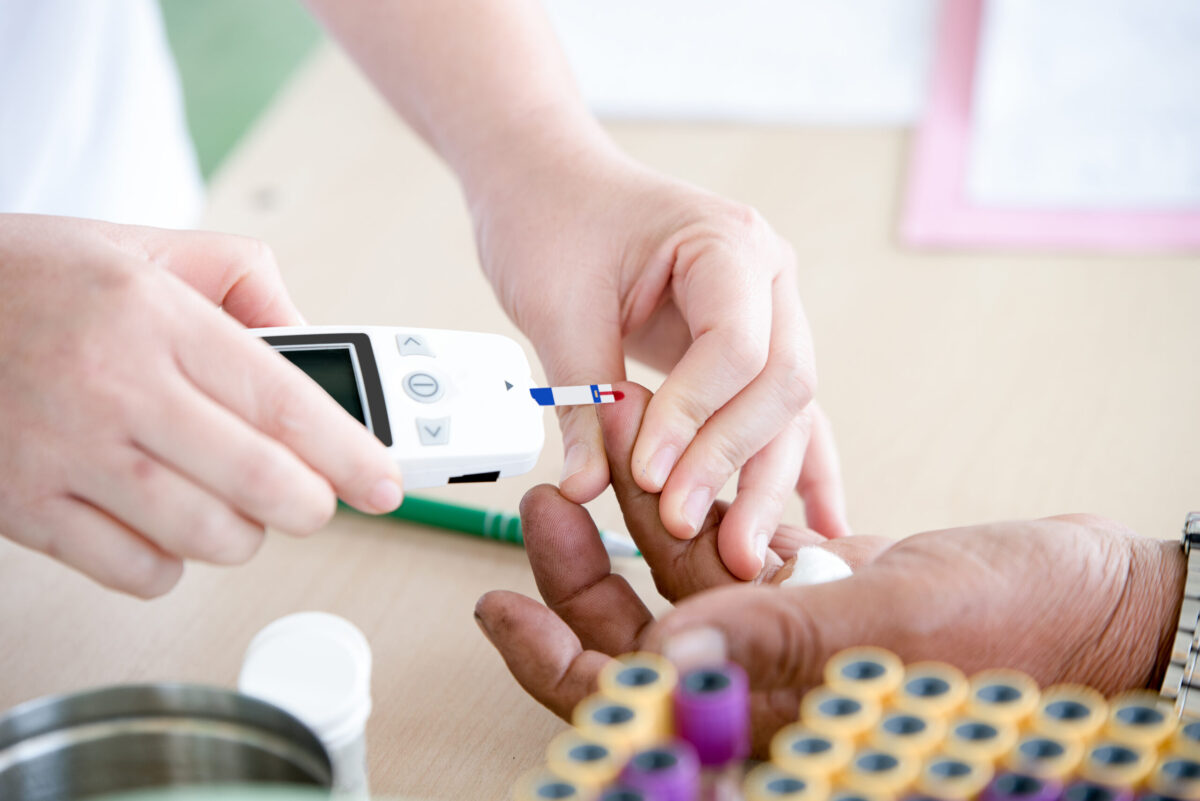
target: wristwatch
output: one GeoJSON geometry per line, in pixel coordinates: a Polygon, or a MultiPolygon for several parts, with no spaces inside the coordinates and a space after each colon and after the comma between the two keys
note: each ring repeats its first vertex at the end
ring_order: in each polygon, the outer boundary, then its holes
{"type": "Polygon", "coordinates": [[[1170,662],[1165,674],[1161,695],[1174,703],[1176,713],[1179,717],[1200,718],[1200,675],[1196,675],[1197,664],[1200,659],[1200,547],[1200,512],[1192,512],[1187,515],[1182,534],[1181,543],[1187,564],[1185,587],[1170,662]]]}

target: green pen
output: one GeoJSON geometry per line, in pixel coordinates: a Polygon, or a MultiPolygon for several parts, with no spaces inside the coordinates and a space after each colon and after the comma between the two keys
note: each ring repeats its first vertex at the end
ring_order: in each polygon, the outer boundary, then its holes
{"type": "MultiPolygon", "coordinates": [[[[523,538],[519,516],[494,509],[463,506],[414,495],[406,495],[400,507],[387,516],[440,529],[462,533],[523,546],[523,538]]],[[[600,531],[601,539],[609,556],[641,556],[634,543],[626,536],[609,531],[600,531]]]]}

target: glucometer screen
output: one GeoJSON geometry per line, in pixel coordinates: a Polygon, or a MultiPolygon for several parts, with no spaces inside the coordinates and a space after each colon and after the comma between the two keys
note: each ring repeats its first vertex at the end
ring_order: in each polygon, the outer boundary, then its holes
{"type": "Polygon", "coordinates": [[[309,375],[351,415],[365,425],[366,421],[350,348],[346,347],[322,349],[281,350],[282,355],[309,375]]]}

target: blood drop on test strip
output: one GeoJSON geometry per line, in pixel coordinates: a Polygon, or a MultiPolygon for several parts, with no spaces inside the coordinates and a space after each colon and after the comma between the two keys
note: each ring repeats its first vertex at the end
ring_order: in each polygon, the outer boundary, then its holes
{"type": "Polygon", "coordinates": [[[531,388],[529,392],[533,399],[541,406],[559,406],[612,403],[624,398],[624,393],[613,389],[611,384],[593,384],[576,386],[531,388]]]}

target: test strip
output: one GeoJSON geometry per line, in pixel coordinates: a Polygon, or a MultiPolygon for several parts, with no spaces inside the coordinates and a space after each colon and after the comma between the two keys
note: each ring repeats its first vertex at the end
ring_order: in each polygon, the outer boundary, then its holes
{"type": "Polygon", "coordinates": [[[673,733],[673,694],[678,682],[677,670],[669,661],[657,654],[638,652],[618,657],[604,667],[599,674],[598,683],[600,692],[614,700],[640,708],[653,719],[653,726],[660,739],[669,739],[673,733]]]}
{"type": "Polygon", "coordinates": [[[820,733],[797,723],[786,726],[778,731],[771,740],[770,755],[773,762],[787,771],[804,776],[828,778],[843,768],[854,754],[850,740],[820,733]]]}
{"type": "Polygon", "coordinates": [[[836,690],[851,695],[868,697],[881,702],[900,685],[904,675],[904,665],[896,655],[884,649],[871,646],[860,646],[843,650],[832,656],[826,664],[824,672],[825,683],[836,690]]]}
{"type": "Polygon", "coordinates": [[[825,780],[791,772],[769,763],[764,763],[752,769],[747,775],[743,784],[743,794],[746,801],[823,801],[827,798],[829,787],[825,780]]]}
{"type": "Polygon", "coordinates": [[[574,730],[568,730],[558,735],[550,742],[547,752],[547,765],[550,771],[563,778],[585,787],[598,789],[610,783],[618,776],[628,754],[594,738],[585,736],[574,730]]]}
{"type": "Polygon", "coordinates": [[[529,393],[537,404],[543,406],[559,406],[582,405],[612,403],[624,398],[624,393],[619,390],[614,390],[611,384],[592,384],[586,385],[559,387],[542,387],[530,388],[529,393]]]}

